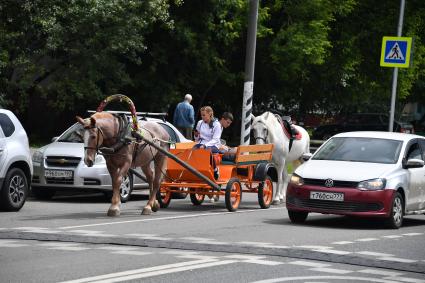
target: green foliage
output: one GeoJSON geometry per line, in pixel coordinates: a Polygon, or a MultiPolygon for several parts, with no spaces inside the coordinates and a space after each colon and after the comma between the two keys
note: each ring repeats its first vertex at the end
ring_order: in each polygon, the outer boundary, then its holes
{"type": "MultiPolygon", "coordinates": [[[[13,110],[25,118],[24,124],[39,131],[35,134],[42,135],[35,121],[44,119],[47,114],[54,117],[71,117],[87,109],[94,109],[107,94],[124,93],[131,97],[140,111],[166,111],[172,109],[185,93],[192,93],[195,108],[208,104],[213,106],[216,112],[231,111],[238,120],[241,112],[249,2],[245,0],[87,0],[3,0],[0,4],[0,105],[13,110]]],[[[399,1],[358,0],[272,0],[259,2],[254,93],[254,109],[258,112],[275,108],[298,117],[314,111],[334,114],[359,111],[387,112],[390,104],[392,69],[379,67],[382,37],[396,35],[399,11],[399,1]]],[[[408,100],[425,102],[425,2],[421,0],[408,0],[406,6],[403,35],[414,37],[413,62],[411,68],[399,70],[397,106],[408,100]]],[[[232,141],[239,132],[236,119],[232,131],[232,141]]]]}
{"type": "Polygon", "coordinates": [[[2,62],[0,68],[2,82],[5,86],[1,91],[10,106],[16,109],[24,109],[28,107],[29,96],[39,95],[48,98],[49,105],[60,110],[73,105],[77,101],[98,101],[107,93],[114,93],[124,84],[131,83],[131,79],[125,68],[126,62],[141,64],[138,54],[146,49],[145,35],[151,31],[154,24],[160,23],[169,28],[173,26],[168,13],[169,1],[161,0],[139,1],[109,1],[103,0],[81,1],[63,1],[47,0],[23,1],[5,0],[0,7],[0,15],[1,19],[0,29],[2,36],[0,46],[2,62]],[[17,93],[20,95],[18,100],[10,98],[17,93]]]}

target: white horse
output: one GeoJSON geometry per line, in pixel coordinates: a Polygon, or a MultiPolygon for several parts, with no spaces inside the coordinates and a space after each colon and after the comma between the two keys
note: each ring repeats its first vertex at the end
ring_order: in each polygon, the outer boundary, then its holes
{"type": "Polygon", "coordinates": [[[256,117],[252,115],[252,129],[256,144],[270,143],[274,144],[273,156],[272,158],[277,170],[278,178],[277,189],[273,200],[273,204],[278,204],[283,202],[285,197],[288,184],[288,174],[286,165],[290,162],[293,162],[294,168],[300,164],[302,155],[310,152],[310,138],[308,132],[303,128],[294,124],[295,129],[301,134],[301,139],[294,139],[290,150],[290,139],[283,129],[277,117],[272,112],[266,112],[261,115],[256,117]]]}

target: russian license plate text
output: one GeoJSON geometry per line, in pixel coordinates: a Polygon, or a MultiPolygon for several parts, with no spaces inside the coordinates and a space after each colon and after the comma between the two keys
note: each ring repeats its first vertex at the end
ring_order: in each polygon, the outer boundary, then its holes
{"type": "Polygon", "coordinates": [[[52,178],[72,178],[73,172],[69,170],[46,170],[45,173],[45,177],[52,178]]]}
{"type": "Polygon", "coordinates": [[[323,192],[317,192],[311,191],[310,194],[310,199],[324,200],[335,201],[344,201],[344,194],[342,193],[323,192]]]}

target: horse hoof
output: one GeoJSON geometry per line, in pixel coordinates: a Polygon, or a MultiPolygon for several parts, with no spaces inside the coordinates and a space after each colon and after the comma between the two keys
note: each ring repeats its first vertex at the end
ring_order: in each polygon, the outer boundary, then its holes
{"type": "Polygon", "coordinates": [[[157,212],[159,210],[160,206],[158,201],[156,199],[152,207],[152,209],[153,212],[157,212]]]}
{"type": "Polygon", "coordinates": [[[107,213],[107,216],[113,217],[121,215],[120,214],[120,210],[118,209],[109,209],[107,213]]]}
{"type": "Polygon", "coordinates": [[[147,207],[143,208],[143,209],[141,214],[144,215],[150,215],[152,213],[152,209],[150,207],[147,207]]]}

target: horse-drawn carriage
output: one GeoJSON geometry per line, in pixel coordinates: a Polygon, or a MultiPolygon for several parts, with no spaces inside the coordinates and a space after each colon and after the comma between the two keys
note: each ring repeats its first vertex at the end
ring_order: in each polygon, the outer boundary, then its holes
{"type": "Polygon", "coordinates": [[[303,136],[295,141],[291,148],[292,143],[273,114],[267,112],[253,119],[253,129],[256,145],[243,145],[238,147],[233,160],[224,160],[223,155],[213,154],[209,151],[204,149],[193,149],[191,145],[182,149],[182,145],[176,144],[176,148],[170,150],[169,135],[162,127],[154,123],[147,123],[142,126],[137,121],[135,107],[131,99],[124,95],[116,94],[108,97],[102,101],[97,110],[90,118],[86,119],[76,116],[77,120],[83,127],[84,146],[85,150],[84,163],[89,167],[93,166],[96,154],[100,152],[104,155],[107,167],[112,179],[113,187],[113,194],[110,207],[107,214],[111,216],[120,216],[120,196],[119,191],[123,178],[131,168],[140,167],[145,175],[149,185],[150,193],[148,203],[143,209],[142,214],[149,214],[169,205],[172,193],[180,193],[182,188],[186,188],[193,204],[200,205],[207,196],[225,195],[226,208],[230,211],[235,211],[239,206],[243,192],[257,193],[260,207],[268,208],[273,200],[279,202],[283,200],[285,189],[284,180],[287,180],[286,163],[300,158],[302,154],[309,151],[309,140],[308,133],[298,126],[298,130],[303,136]],[[104,107],[112,101],[125,101],[128,105],[133,118],[131,122],[103,111],[104,107]],[[216,181],[214,177],[213,158],[220,172],[220,176],[216,181]],[[273,194],[273,182],[277,182],[278,186],[275,194],[273,194]],[[164,172],[168,178],[162,182],[164,172]]]}
{"type": "Polygon", "coordinates": [[[232,158],[227,158],[226,154],[212,154],[209,150],[201,149],[193,149],[191,144],[176,144],[176,149],[170,149],[170,153],[194,169],[195,170],[188,170],[187,166],[183,166],[174,159],[168,158],[166,174],[159,191],[157,197],[161,207],[168,207],[173,192],[181,192],[181,188],[186,188],[188,194],[193,205],[201,205],[206,197],[224,196],[226,207],[229,211],[234,211],[238,209],[242,197],[242,193],[254,193],[258,195],[258,201],[261,208],[268,208],[272,202],[273,196],[273,182],[277,180],[277,172],[273,165],[270,163],[272,158],[273,144],[255,145],[242,145],[238,147],[236,153],[232,154],[232,158]],[[213,158],[220,173],[219,178],[215,181],[214,174],[214,169],[212,165],[213,158]],[[198,174],[202,174],[207,180],[198,174]]]}

